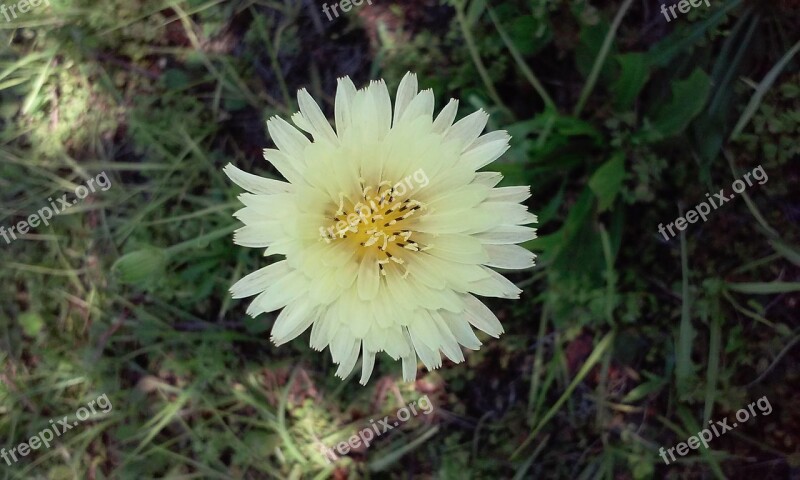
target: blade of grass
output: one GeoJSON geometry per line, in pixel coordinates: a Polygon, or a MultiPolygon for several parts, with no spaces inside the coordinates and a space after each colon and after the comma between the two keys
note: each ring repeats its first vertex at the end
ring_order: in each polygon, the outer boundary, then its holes
{"type": "Polygon", "coordinates": [[[379,472],[384,470],[399,460],[401,457],[417,448],[434,436],[439,430],[439,426],[435,426],[422,432],[419,436],[407,444],[393,450],[388,454],[370,462],[367,468],[372,472],[379,472]]]}
{"type": "Polygon", "coordinates": [[[711,315],[709,327],[710,333],[707,371],[704,413],[704,425],[710,420],[716,398],[717,391],[716,387],[719,376],[719,366],[721,346],[721,332],[722,316],[720,310],[720,299],[717,294],[711,301],[712,302],[710,315],[711,315]]]}
{"type": "Polygon", "coordinates": [[[798,41],[773,67],[759,84],[731,134],[730,139],[736,139],[755,114],[760,105],[762,100],[784,68],[800,50],[800,41],[798,41]]]}
{"type": "Polygon", "coordinates": [[[528,470],[535,460],[539,455],[546,445],[550,437],[549,435],[545,435],[545,436],[540,443],[533,452],[520,467],[515,474],[512,480],[523,480],[528,470]]]}
{"type": "Polygon", "coordinates": [[[543,343],[543,339],[545,335],[547,323],[547,303],[542,308],[537,339],[538,343],[534,357],[534,361],[531,374],[531,386],[529,391],[528,408],[528,418],[534,418],[534,413],[535,399],[538,398],[538,391],[541,380],[541,373],[543,362],[543,356],[544,352],[543,343]]]}
{"type": "Polygon", "coordinates": [[[59,49],[55,48],[51,53],[48,61],[44,63],[38,76],[33,86],[22,107],[21,112],[23,115],[28,113],[32,107],[48,76],[54,59],[59,49]]]}
{"type": "Polygon", "coordinates": [[[770,365],[754,380],[743,388],[748,389],[754,386],[759,383],[777,366],[780,361],[794,346],[800,342],[800,335],[797,335],[781,350],[770,365]]]}
{"type": "Polygon", "coordinates": [[[500,23],[493,9],[487,5],[487,9],[490,17],[503,41],[523,75],[529,82],[542,99],[547,110],[557,110],[556,106],[552,99],[538,78],[530,68],[521,54],[514,44],[512,40],[500,23]]]}
{"type": "Polygon", "coordinates": [[[588,374],[594,366],[601,358],[605,352],[612,344],[614,337],[614,332],[612,331],[600,340],[579,371],[565,391],[547,412],[522,444],[513,453],[510,458],[512,460],[518,456],[535,438],[536,436],[560,409],[578,385],[588,374]]]}
{"type": "Polygon", "coordinates": [[[615,36],[624,16],[632,5],[633,0],[625,0],[618,11],[606,36],[585,84],[581,92],[573,113],[574,117],[579,117],[596,83],[609,52],[615,36]]]}
{"type": "Polygon", "coordinates": [[[509,110],[503,102],[498,94],[490,77],[482,61],[471,32],[467,25],[467,21],[464,12],[464,0],[455,1],[455,7],[456,17],[467,47],[477,70],[486,88],[488,94],[492,100],[499,107],[508,112],[509,110]]]}
{"type": "MultiPolygon", "coordinates": [[[[679,331],[678,342],[676,346],[676,386],[680,397],[689,394],[690,382],[693,372],[693,368],[691,355],[694,332],[691,321],[691,313],[690,315],[691,303],[689,281],[688,252],[685,233],[681,231],[680,240],[682,280],[682,293],[681,320],[679,331]]],[[[681,215],[683,215],[682,208],[681,215]]]]}
{"type": "MultiPolygon", "coordinates": [[[[780,238],[778,232],[771,227],[757,208],[747,192],[743,191],[741,195],[744,199],[746,205],[760,226],[766,231],[769,238],[780,238]]],[[[741,176],[736,168],[732,155],[727,150],[723,149],[722,151],[728,162],[730,168],[735,178],[741,178],[741,176]]]]}
{"type": "Polygon", "coordinates": [[[727,290],[723,290],[722,295],[734,308],[736,310],[744,315],[765,325],[773,329],[782,334],[786,334],[785,325],[781,324],[777,325],[756,313],[746,309],[739,304],[727,290]]]}
{"type": "MultiPolygon", "coordinates": [[[[722,470],[718,460],[715,456],[711,454],[710,450],[706,448],[699,448],[698,451],[705,462],[711,469],[714,474],[718,479],[725,480],[726,478],[722,470]]],[[[699,432],[702,430],[686,408],[681,406],[677,410],[678,415],[689,432],[699,432]]]]}
{"type": "Polygon", "coordinates": [[[768,295],[800,291],[800,282],[782,282],[777,281],[773,282],[749,282],[733,283],[729,282],[725,284],[730,290],[741,293],[761,295],[768,295]]]}

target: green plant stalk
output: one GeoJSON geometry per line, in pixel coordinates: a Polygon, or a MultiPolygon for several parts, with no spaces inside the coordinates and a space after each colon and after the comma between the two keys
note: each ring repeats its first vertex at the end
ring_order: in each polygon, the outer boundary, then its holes
{"type": "MultiPolygon", "coordinates": [[[[541,381],[541,377],[540,373],[543,363],[543,353],[544,349],[540,346],[536,348],[533,366],[531,374],[531,385],[529,393],[528,406],[528,417],[533,419],[536,398],[541,381]]],[[[546,332],[547,318],[547,307],[544,303],[542,310],[537,338],[541,342],[546,332]]]]}
{"type": "Polygon", "coordinates": [[[678,389],[679,396],[683,396],[689,392],[689,380],[692,374],[691,348],[693,333],[690,310],[691,304],[689,282],[689,273],[687,248],[685,232],[681,232],[680,239],[681,259],[682,281],[682,296],[681,319],[679,330],[678,342],[676,346],[676,385],[678,389]]]}
{"type": "Polygon", "coordinates": [[[528,66],[520,53],[513,43],[511,39],[501,25],[492,8],[487,5],[487,9],[490,17],[502,39],[522,73],[542,99],[547,110],[557,111],[556,105],[532,70],[528,66]]]}
{"type": "Polygon", "coordinates": [[[188,249],[195,248],[204,244],[204,243],[213,241],[224,237],[239,228],[239,225],[230,225],[230,226],[222,228],[187,241],[168,247],[165,251],[168,256],[171,256],[182,252],[188,249]]]}
{"type": "Polygon", "coordinates": [[[704,413],[704,424],[708,423],[711,417],[716,397],[716,387],[719,375],[719,369],[721,346],[721,332],[722,316],[720,310],[720,299],[718,294],[710,301],[712,302],[711,315],[709,327],[710,332],[706,386],[704,413]]]}
{"type": "Polygon", "coordinates": [[[463,2],[459,1],[455,6],[456,15],[458,23],[473,61],[486,88],[489,95],[494,102],[505,111],[509,111],[497,92],[487,71],[481,59],[472,34],[468,28],[463,9],[463,2]]]}
{"type": "Polygon", "coordinates": [[[616,15],[612,23],[611,27],[604,40],[599,53],[596,59],[589,76],[580,95],[578,102],[575,107],[573,114],[576,118],[580,115],[596,83],[603,65],[610,50],[614,38],[624,16],[632,5],[633,0],[625,0],[616,15]]]}
{"type": "MultiPolygon", "coordinates": [[[[755,205],[746,191],[743,191],[741,194],[749,210],[759,224],[767,232],[769,239],[780,239],[779,233],[770,226],[755,205]]],[[[737,170],[731,154],[727,150],[723,149],[723,154],[726,158],[733,175],[737,178],[741,177],[737,170]]]]}

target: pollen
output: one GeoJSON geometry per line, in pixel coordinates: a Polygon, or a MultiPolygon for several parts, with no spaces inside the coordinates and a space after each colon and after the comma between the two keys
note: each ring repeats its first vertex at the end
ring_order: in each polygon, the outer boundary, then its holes
{"type": "Polygon", "coordinates": [[[380,269],[382,275],[387,275],[383,267],[391,261],[399,265],[404,265],[406,261],[403,256],[426,248],[411,240],[416,222],[420,213],[425,210],[425,206],[419,201],[410,197],[407,193],[397,191],[391,182],[383,180],[375,187],[361,183],[362,190],[357,195],[358,201],[354,202],[350,200],[353,196],[340,192],[338,205],[332,205],[326,217],[331,220],[330,226],[320,228],[322,239],[328,243],[335,242],[348,242],[355,250],[359,260],[370,253],[376,260],[376,267],[380,269]]]}

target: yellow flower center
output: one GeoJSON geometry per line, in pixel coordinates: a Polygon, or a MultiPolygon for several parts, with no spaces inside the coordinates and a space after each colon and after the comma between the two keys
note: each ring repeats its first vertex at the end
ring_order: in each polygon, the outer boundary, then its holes
{"type": "Polygon", "coordinates": [[[399,264],[405,263],[402,258],[404,251],[420,251],[426,248],[411,239],[414,216],[425,208],[419,201],[409,198],[407,192],[397,188],[387,181],[383,181],[376,187],[365,187],[355,203],[343,193],[340,193],[340,200],[337,211],[329,213],[332,224],[326,228],[320,226],[320,232],[325,242],[340,241],[349,242],[356,251],[359,261],[366,255],[371,254],[375,257],[382,274],[386,274],[384,265],[392,261],[399,264]]]}

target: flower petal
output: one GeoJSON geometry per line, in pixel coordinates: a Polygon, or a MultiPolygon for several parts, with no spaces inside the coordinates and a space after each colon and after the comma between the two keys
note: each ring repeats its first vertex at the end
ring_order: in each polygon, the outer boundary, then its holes
{"type": "Polygon", "coordinates": [[[280,151],[282,151],[296,162],[301,164],[305,164],[304,149],[311,144],[309,139],[290,124],[277,115],[267,121],[267,128],[272,139],[280,151]]]}
{"type": "Polygon", "coordinates": [[[489,261],[485,263],[487,266],[506,269],[524,269],[534,267],[536,255],[524,248],[517,245],[493,245],[489,244],[484,246],[489,257],[489,261]]]}
{"type": "Polygon", "coordinates": [[[464,151],[476,140],[485,127],[488,121],[489,115],[481,109],[471,114],[457,122],[445,132],[444,136],[446,141],[454,141],[460,146],[459,151],[464,151]]]}
{"type": "Polygon", "coordinates": [[[335,119],[337,135],[341,138],[343,137],[348,128],[352,126],[352,116],[353,114],[352,107],[357,91],[352,81],[349,77],[343,77],[338,79],[337,84],[338,84],[335,99],[335,119]]]}
{"type": "Polygon", "coordinates": [[[525,242],[536,238],[536,228],[514,225],[502,225],[490,230],[478,233],[473,237],[485,244],[513,244],[525,242]]]}
{"type": "Polygon", "coordinates": [[[434,133],[443,134],[453,125],[458,109],[459,101],[455,99],[451,99],[448,103],[441,111],[434,121],[432,129],[434,133]]]}
{"type": "Polygon", "coordinates": [[[489,195],[489,201],[496,202],[503,202],[520,203],[531,197],[530,186],[513,186],[511,187],[505,187],[492,189],[489,195]]]}
{"type": "Polygon", "coordinates": [[[362,354],[362,373],[359,382],[362,385],[366,385],[372,373],[375,362],[375,353],[371,352],[367,352],[365,348],[362,354]]]}
{"type": "Polygon", "coordinates": [[[287,261],[283,260],[267,266],[245,276],[233,285],[230,290],[234,299],[250,297],[264,291],[271,285],[290,272],[287,261]]]}
{"type": "Polygon", "coordinates": [[[297,97],[300,110],[304,118],[308,123],[312,136],[316,142],[323,141],[329,142],[333,145],[337,145],[339,142],[336,134],[318,105],[307,91],[306,89],[300,89],[298,93],[297,97]]]}
{"type": "Polygon", "coordinates": [[[393,125],[397,125],[403,113],[411,102],[417,95],[418,89],[418,83],[416,74],[409,72],[404,76],[399,85],[396,95],[393,121],[393,125]]]}
{"type": "Polygon", "coordinates": [[[304,302],[297,302],[287,305],[278,316],[273,326],[271,333],[271,339],[276,346],[280,346],[294,339],[308,329],[317,318],[316,314],[308,303],[304,302]]]}
{"type": "Polygon", "coordinates": [[[465,305],[465,313],[468,321],[476,328],[483,331],[491,336],[496,338],[504,332],[501,324],[495,315],[481,302],[472,295],[464,295],[463,298],[465,305]]]}
{"type": "Polygon", "coordinates": [[[229,179],[242,188],[255,194],[270,195],[289,192],[293,191],[293,186],[289,183],[283,182],[276,180],[262,177],[245,172],[230,163],[222,169],[229,179]]]}

